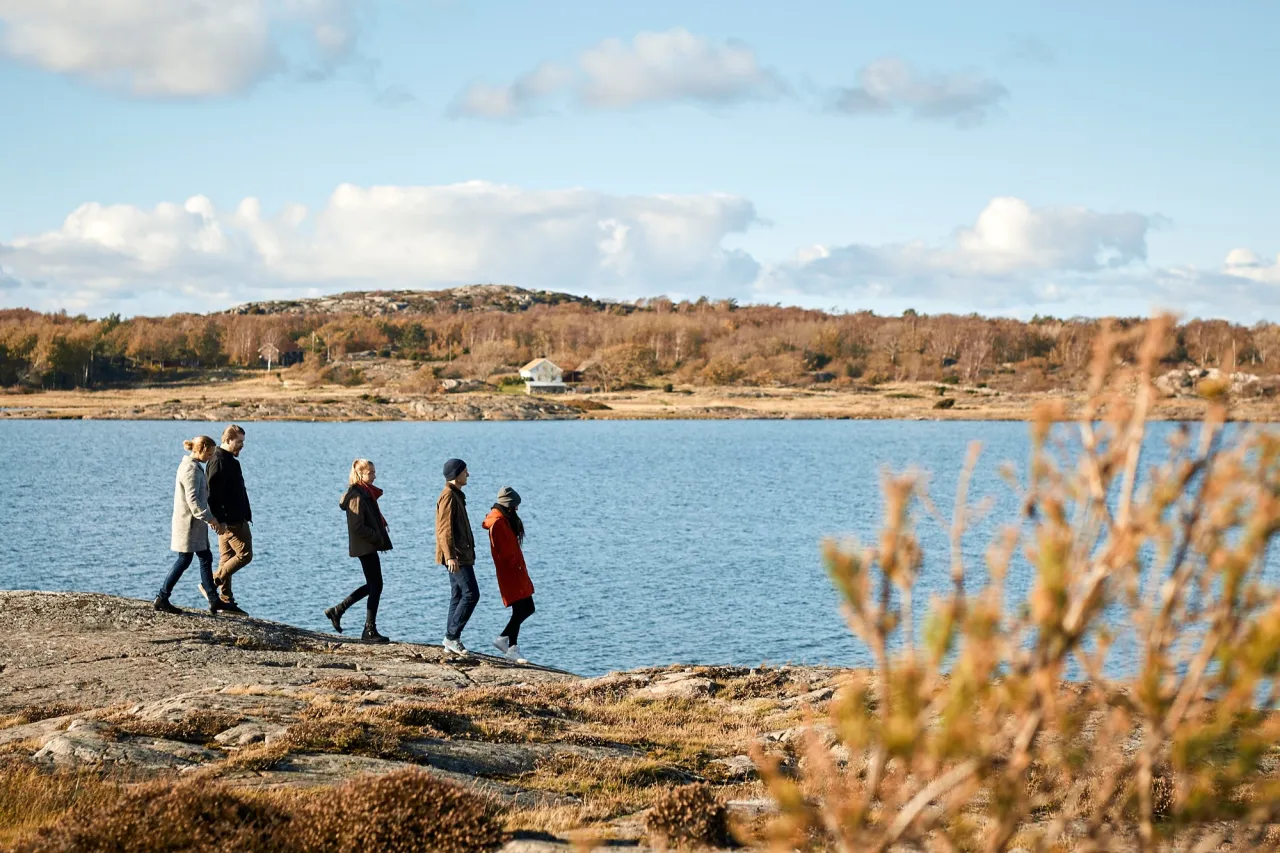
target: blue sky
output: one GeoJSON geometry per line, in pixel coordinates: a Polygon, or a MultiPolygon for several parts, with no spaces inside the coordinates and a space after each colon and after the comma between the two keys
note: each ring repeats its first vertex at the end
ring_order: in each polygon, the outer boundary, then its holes
{"type": "Polygon", "coordinates": [[[356,0],[0,0],[0,305],[128,314],[220,309],[241,301],[376,287],[427,287],[491,280],[617,298],[700,295],[853,309],[1075,314],[1144,313],[1159,307],[1250,322],[1280,317],[1280,202],[1277,32],[1280,7],[1259,2],[1175,3],[547,3],[356,0]]]}

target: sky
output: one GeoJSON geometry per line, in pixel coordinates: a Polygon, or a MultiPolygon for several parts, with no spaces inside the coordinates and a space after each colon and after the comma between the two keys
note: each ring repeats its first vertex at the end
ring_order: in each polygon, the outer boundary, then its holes
{"type": "Polygon", "coordinates": [[[1246,322],[1280,320],[1280,56],[1280,5],[1259,0],[1039,3],[942,0],[610,3],[465,0],[0,0],[0,306],[126,315],[217,311],[240,303],[356,290],[501,283],[616,299],[712,297],[833,309],[1067,316],[1140,315],[1160,310],[1246,322]]]}

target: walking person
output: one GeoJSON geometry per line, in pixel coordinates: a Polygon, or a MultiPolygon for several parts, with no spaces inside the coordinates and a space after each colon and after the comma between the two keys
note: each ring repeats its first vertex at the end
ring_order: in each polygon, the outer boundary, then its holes
{"type": "Polygon", "coordinates": [[[466,499],[462,489],[469,480],[469,472],[463,460],[452,458],[445,462],[443,471],[446,484],[437,501],[436,522],[436,561],[448,569],[451,589],[451,597],[446,632],[443,644],[446,650],[457,655],[467,655],[467,650],[461,641],[461,635],[478,602],[479,592],[474,572],[475,544],[466,509],[466,499]]]}
{"type": "Polygon", "coordinates": [[[366,618],[361,640],[366,643],[379,644],[390,643],[389,639],[378,632],[376,622],[383,582],[379,552],[392,550],[392,544],[387,531],[388,525],[381,513],[378,502],[384,491],[375,486],[376,468],[369,459],[355,459],[352,464],[349,476],[349,487],[340,500],[340,506],[345,510],[349,540],[349,555],[359,559],[366,581],[336,606],[323,610],[337,633],[342,633],[341,617],[355,603],[366,598],[366,618]]]}
{"type": "Polygon", "coordinates": [[[501,634],[492,643],[507,659],[517,663],[528,663],[517,646],[520,627],[525,620],[535,612],[533,597],[534,588],[529,576],[521,547],[524,539],[524,524],[517,511],[522,499],[512,487],[506,486],[500,490],[496,502],[481,525],[489,532],[490,547],[497,577],[497,582],[504,606],[511,609],[511,617],[501,634]]]}
{"type": "MultiPolygon", "coordinates": [[[[216,445],[212,438],[204,435],[182,443],[188,453],[179,464],[176,476],[171,531],[171,549],[177,553],[177,557],[153,603],[155,610],[168,613],[182,613],[180,609],[171,604],[170,597],[174,588],[194,557],[198,560],[202,591],[213,591],[212,556],[209,545],[208,531],[211,526],[220,535],[224,528],[211,512],[208,503],[208,484],[202,464],[212,457],[216,445]]],[[[209,611],[212,616],[224,608],[216,594],[209,597],[209,611]]]]}
{"type": "Polygon", "coordinates": [[[225,529],[219,536],[219,566],[214,575],[214,583],[225,610],[231,613],[244,613],[237,603],[232,590],[232,576],[253,560],[251,527],[252,513],[238,457],[245,443],[245,429],[232,423],[223,431],[221,443],[206,466],[210,509],[225,529]]]}

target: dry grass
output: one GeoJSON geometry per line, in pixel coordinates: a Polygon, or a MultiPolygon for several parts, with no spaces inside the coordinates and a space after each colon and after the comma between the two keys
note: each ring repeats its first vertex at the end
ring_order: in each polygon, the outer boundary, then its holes
{"type": "Polygon", "coordinates": [[[50,719],[79,713],[86,710],[85,706],[77,703],[63,702],[51,702],[26,706],[6,716],[0,717],[0,729],[39,722],[46,719],[50,719]]]}
{"type": "Polygon", "coordinates": [[[223,853],[355,853],[366,850],[395,853],[470,853],[496,847],[502,840],[501,815],[493,803],[473,793],[417,771],[399,771],[380,777],[361,777],[329,790],[294,793],[237,791],[207,779],[165,780],[129,785],[105,781],[94,774],[46,774],[26,765],[0,766],[0,842],[15,853],[143,853],[160,850],[223,853]]]}
{"type": "Polygon", "coordinates": [[[189,713],[178,721],[142,719],[132,714],[118,713],[103,718],[120,734],[139,736],[201,744],[209,743],[218,734],[237,725],[242,719],[239,715],[218,711],[198,710],[189,713]]]}
{"type": "Polygon", "coordinates": [[[318,689],[347,692],[356,691],[370,691],[383,689],[383,684],[366,675],[353,675],[328,678],[315,681],[311,685],[318,689]]]}
{"type": "Polygon", "coordinates": [[[72,807],[100,808],[118,796],[120,786],[96,773],[86,771],[74,772],[47,772],[24,759],[0,757],[0,845],[10,843],[18,838],[54,821],[72,807]]]}

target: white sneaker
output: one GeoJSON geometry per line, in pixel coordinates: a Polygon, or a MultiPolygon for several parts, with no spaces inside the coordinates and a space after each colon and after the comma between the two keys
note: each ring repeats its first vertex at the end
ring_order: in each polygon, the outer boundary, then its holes
{"type": "Polygon", "coordinates": [[[517,646],[513,645],[504,651],[504,657],[510,661],[520,664],[526,664],[530,662],[522,656],[517,646]]]}
{"type": "Polygon", "coordinates": [[[469,654],[467,649],[463,645],[460,640],[452,640],[445,638],[442,643],[443,647],[450,653],[460,656],[466,656],[469,654]]]}
{"type": "Polygon", "coordinates": [[[510,642],[506,636],[499,636],[493,640],[493,646],[505,655],[510,647],[510,642]]]}

